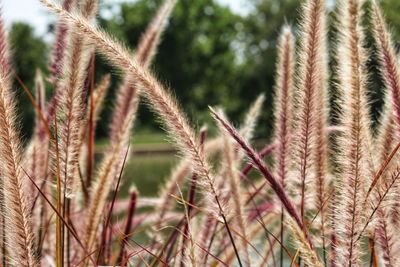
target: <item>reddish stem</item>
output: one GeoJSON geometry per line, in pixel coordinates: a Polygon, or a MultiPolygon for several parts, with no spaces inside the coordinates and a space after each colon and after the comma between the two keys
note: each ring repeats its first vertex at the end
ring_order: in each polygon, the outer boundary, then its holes
{"type": "Polygon", "coordinates": [[[122,240],[121,241],[120,248],[120,252],[117,261],[120,266],[122,266],[124,256],[125,252],[125,246],[128,241],[132,228],[133,220],[136,208],[137,198],[137,193],[138,192],[134,191],[131,194],[131,198],[130,198],[128,215],[124,232],[124,236],[122,240]]]}

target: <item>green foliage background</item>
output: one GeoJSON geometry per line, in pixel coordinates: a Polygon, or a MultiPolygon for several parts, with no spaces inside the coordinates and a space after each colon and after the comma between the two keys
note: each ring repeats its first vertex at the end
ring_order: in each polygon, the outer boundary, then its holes
{"type": "MultiPolygon", "coordinates": [[[[238,123],[251,102],[262,92],[267,96],[257,136],[270,137],[273,120],[272,109],[275,62],[276,53],[275,42],[283,24],[296,25],[300,0],[249,0],[248,15],[242,16],[234,13],[228,8],[213,0],[179,0],[164,36],[152,68],[159,78],[169,86],[193,121],[198,126],[211,120],[207,106],[219,105],[223,107],[234,122],[238,123]]],[[[162,1],[158,0],[139,0],[134,2],[121,4],[118,9],[103,2],[101,14],[113,14],[106,17],[99,16],[99,24],[133,49],[162,1]]],[[[12,26],[10,34],[14,55],[14,64],[17,74],[32,89],[36,67],[46,72],[50,44],[46,44],[42,39],[34,35],[34,31],[29,25],[18,23],[12,26]]],[[[381,2],[396,41],[400,40],[400,2],[396,0],[386,0],[381,2]]],[[[22,117],[22,129],[26,136],[30,135],[33,123],[32,118],[33,110],[32,106],[20,87],[16,84],[22,117]]],[[[372,71],[371,79],[378,82],[371,86],[372,115],[377,118],[381,100],[381,86],[378,75],[373,71],[377,60],[371,52],[370,66],[372,71]]],[[[107,136],[109,116],[111,113],[114,94],[119,82],[118,74],[113,76],[112,87],[99,126],[98,135],[107,136]]],[[[145,105],[141,105],[137,129],[153,131],[158,128],[153,116],[145,105]]],[[[117,74],[116,71],[107,66],[101,58],[96,57],[96,69],[97,81],[106,72],[117,74]]],[[[329,39],[334,48],[334,36],[329,39]]],[[[334,92],[334,77],[332,77],[332,92],[334,92]]],[[[331,20],[338,19],[332,14],[331,20]]],[[[368,29],[368,18],[365,23],[368,29]]],[[[334,26],[330,31],[334,34],[334,26]]],[[[53,89],[49,88],[49,96],[53,89]]]]}

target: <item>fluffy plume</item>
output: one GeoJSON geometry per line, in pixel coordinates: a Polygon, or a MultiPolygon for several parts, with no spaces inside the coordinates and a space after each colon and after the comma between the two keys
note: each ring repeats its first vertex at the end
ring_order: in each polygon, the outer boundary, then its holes
{"type": "Polygon", "coordinates": [[[84,0],[79,2],[79,9],[83,17],[87,18],[89,20],[93,19],[95,16],[97,11],[98,5],[98,0],[84,0]]]}
{"type": "MultiPolygon", "coordinates": [[[[50,77],[47,79],[54,85],[55,91],[48,104],[48,108],[46,113],[46,117],[49,122],[49,127],[52,122],[61,100],[64,96],[65,92],[64,88],[59,86],[59,82],[63,71],[64,62],[67,55],[67,48],[69,33],[69,29],[67,24],[60,19],[56,28],[56,35],[50,60],[49,65],[50,77]]],[[[68,11],[75,9],[76,4],[76,0],[64,0],[63,4],[63,8],[68,11]]]]}
{"type": "Polygon", "coordinates": [[[372,3],[372,14],[371,14],[373,29],[374,37],[376,41],[377,45],[377,49],[381,67],[380,70],[385,86],[389,92],[390,97],[389,97],[392,104],[393,111],[390,115],[395,117],[397,132],[400,128],[400,79],[396,53],[392,41],[391,36],[386,26],[381,12],[379,7],[374,0],[372,3]]]}
{"type": "Polygon", "coordinates": [[[386,212],[382,209],[379,209],[377,213],[379,219],[377,228],[376,233],[378,242],[382,249],[382,256],[385,267],[391,267],[398,266],[398,260],[397,256],[399,252],[399,248],[396,244],[396,240],[395,231],[390,223],[390,219],[386,212]]]}
{"type": "MultiPolygon", "coordinates": [[[[57,85],[56,83],[61,74],[66,47],[66,43],[68,34],[68,27],[61,21],[57,23],[56,32],[56,36],[53,48],[49,69],[51,76],[49,79],[55,86],[57,89],[57,85]]],[[[63,8],[68,11],[71,11],[75,4],[75,0],[64,0],[63,4],[63,8]]],[[[57,94],[62,92],[58,92],[57,94]]],[[[56,97],[53,101],[55,101],[56,97]]]]}
{"type": "MultiPolygon", "coordinates": [[[[43,73],[39,70],[36,71],[35,82],[35,90],[36,100],[41,113],[45,113],[46,111],[46,90],[44,82],[43,73]]],[[[40,132],[39,127],[40,129],[43,125],[43,121],[40,120],[40,118],[39,114],[36,114],[37,117],[35,121],[35,128],[37,132],[40,132]]]]}
{"type": "Polygon", "coordinates": [[[398,191],[398,181],[400,177],[400,169],[398,166],[387,178],[380,181],[371,197],[372,198],[371,203],[372,210],[361,232],[357,240],[362,236],[363,230],[364,232],[371,223],[376,222],[376,232],[380,246],[381,244],[383,259],[387,266],[396,266],[395,262],[397,261],[396,256],[400,247],[396,237],[395,226],[390,219],[389,214],[390,208],[393,204],[394,197],[398,191]]]}
{"type": "Polygon", "coordinates": [[[35,256],[34,243],[34,239],[29,213],[30,206],[27,199],[28,194],[25,190],[25,179],[21,164],[21,150],[20,141],[16,130],[15,113],[14,115],[15,105],[11,88],[11,75],[7,37],[4,30],[3,20],[0,20],[0,126],[0,167],[2,175],[2,183],[1,183],[4,201],[2,204],[5,208],[2,210],[5,221],[5,231],[7,246],[11,249],[7,249],[7,260],[11,265],[28,267],[37,266],[37,260],[35,256]]]}
{"type": "Polygon", "coordinates": [[[104,77],[95,89],[93,93],[93,120],[95,124],[99,119],[100,113],[102,109],[104,102],[110,83],[110,76],[109,74],[104,76],[104,77]]]}
{"type": "MultiPolygon", "coordinates": [[[[33,136],[30,143],[28,145],[23,156],[23,161],[27,172],[34,180],[38,179],[42,179],[42,180],[46,177],[47,167],[48,149],[43,149],[48,147],[48,135],[46,130],[46,126],[40,116],[39,113],[45,114],[46,110],[45,99],[45,87],[41,71],[37,70],[35,80],[35,93],[37,105],[39,110],[35,111],[35,121],[33,133],[33,136]]],[[[32,190],[34,188],[32,184],[31,186],[32,190]]],[[[36,190],[31,191],[36,193],[36,190]]]]}
{"type": "Polygon", "coordinates": [[[250,141],[253,137],[254,130],[257,124],[257,121],[261,112],[261,111],[265,98],[264,94],[259,95],[252,105],[246,114],[243,124],[239,130],[239,131],[242,136],[246,140],[250,141]]]}
{"type": "Polygon", "coordinates": [[[304,233],[299,227],[293,220],[294,219],[289,218],[288,220],[288,224],[289,228],[292,232],[294,237],[294,241],[296,245],[296,246],[300,252],[301,258],[305,263],[308,266],[316,267],[320,267],[324,266],[320,261],[316,252],[311,248],[307,239],[304,235],[304,233]]]}
{"type": "Polygon", "coordinates": [[[363,45],[363,37],[361,23],[361,9],[362,1],[346,0],[340,2],[340,34],[338,52],[340,85],[339,86],[342,97],[342,102],[340,106],[341,113],[340,118],[344,130],[338,138],[338,145],[342,155],[339,162],[341,171],[336,190],[339,195],[335,218],[341,223],[337,224],[337,263],[341,266],[360,266],[360,242],[355,242],[365,221],[365,212],[364,199],[366,188],[370,178],[374,176],[370,160],[371,137],[370,132],[370,119],[367,105],[366,86],[365,57],[363,45]]]}
{"type": "MultiPolygon", "coordinates": [[[[48,163],[49,155],[49,136],[46,123],[42,119],[46,111],[45,98],[46,98],[44,80],[41,71],[37,69],[35,80],[35,92],[37,107],[38,109],[35,113],[35,121],[33,135],[23,154],[23,160],[24,168],[28,175],[38,184],[44,184],[49,175],[48,169],[49,165],[48,163]]],[[[46,205],[38,205],[36,202],[37,190],[31,182],[28,186],[30,194],[30,199],[34,200],[34,205],[32,208],[33,212],[33,216],[39,216],[33,218],[33,222],[36,223],[40,222],[40,213],[46,209],[46,205]]],[[[35,223],[35,229],[40,231],[36,226],[40,226],[35,223]]],[[[44,185],[43,189],[45,189],[44,185]]]]}
{"type": "Polygon", "coordinates": [[[290,164],[290,149],[289,145],[291,140],[292,126],[292,106],[293,84],[294,62],[294,37],[289,27],[285,26],[282,31],[278,44],[278,54],[275,93],[276,94],[275,107],[276,116],[275,121],[275,138],[277,145],[275,152],[277,164],[275,172],[282,185],[285,189],[285,181],[288,175],[288,171],[290,164]]]}
{"type": "MultiPolygon", "coordinates": [[[[276,115],[275,122],[275,141],[277,145],[275,152],[276,163],[274,173],[285,190],[291,161],[291,150],[290,146],[292,137],[292,109],[293,93],[294,55],[294,50],[295,42],[293,34],[289,26],[285,26],[282,30],[277,46],[278,52],[278,57],[276,67],[275,104],[275,111],[276,115]]],[[[284,241],[284,226],[283,222],[284,216],[284,207],[282,207],[281,224],[281,240],[282,246],[284,241]]],[[[281,249],[281,261],[283,261],[283,249],[281,249]]]]}
{"type": "MultiPolygon", "coordinates": [[[[381,68],[379,69],[386,88],[389,91],[386,93],[384,110],[382,116],[378,142],[381,155],[379,162],[383,163],[395,147],[400,133],[400,79],[396,53],[393,45],[391,36],[385,24],[382,13],[378,5],[373,0],[371,16],[373,28],[373,32],[377,45],[377,50],[380,61],[381,68]]],[[[400,225],[400,208],[397,201],[393,201],[392,220],[398,225],[400,225]]],[[[388,166],[388,170],[393,170],[395,167],[393,163],[388,166]]],[[[396,160],[392,160],[392,162],[396,162],[396,160]]],[[[386,229],[384,226],[382,229],[386,229]]]]}
{"type": "MultiPolygon", "coordinates": [[[[156,50],[160,41],[161,36],[167,24],[167,20],[169,17],[176,2],[175,0],[167,0],[159,9],[155,17],[148,27],[140,40],[134,56],[137,62],[145,68],[148,68],[152,60],[156,54],[156,50]]],[[[125,75],[124,79],[118,91],[116,104],[115,105],[115,110],[111,127],[111,139],[114,140],[116,135],[120,130],[122,122],[129,112],[136,111],[137,107],[134,103],[136,103],[139,96],[137,85],[135,85],[134,78],[128,75],[125,75]]]]}
{"type": "Polygon", "coordinates": [[[315,163],[315,179],[313,187],[316,208],[315,209],[319,216],[321,239],[323,254],[323,259],[326,264],[326,247],[325,243],[326,235],[326,220],[327,214],[325,204],[328,193],[327,187],[329,170],[328,169],[328,143],[329,139],[328,130],[329,104],[328,95],[328,46],[326,40],[327,29],[326,28],[326,18],[325,9],[323,8],[319,24],[320,29],[319,44],[319,49],[317,58],[317,75],[316,77],[319,81],[316,94],[316,108],[315,112],[316,116],[315,127],[315,146],[313,151],[315,163]]]}
{"type": "Polygon", "coordinates": [[[135,54],[136,60],[145,67],[147,68],[156,54],[158,45],[160,41],[162,34],[166,28],[168,20],[175,5],[178,0],[165,0],[164,4],[160,7],[157,13],[143,35],[136,49],[135,54]]]}
{"type": "Polygon", "coordinates": [[[86,176],[87,182],[87,186],[90,187],[90,183],[91,181],[89,177],[91,176],[92,165],[94,158],[93,144],[90,145],[89,142],[93,141],[95,137],[95,133],[97,125],[104,102],[110,83],[111,75],[105,75],[101,81],[96,87],[92,93],[92,95],[89,100],[89,103],[84,120],[87,122],[87,127],[80,127],[80,145],[81,149],[80,156],[80,165],[82,172],[86,167],[87,171],[86,176]]]}
{"type": "MultiPolygon", "coordinates": [[[[97,226],[100,221],[100,217],[113,182],[121,167],[121,161],[119,158],[122,153],[124,148],[129,144],[130,135],[136,116],[139,100],[139,90],[140,86],[135,77],[126,74],[122,85],[118,91],[114,114],[111,126],[111,133],[110,135],[111,143],[105,157],[100,166],[100,170],[92,191],[92,197],[89,208],[89,218],[86,227],[86,240],[88,247],[92,246],[95,237],[97,226]]],[[[168,0],[160,9],[156,17],[140,42],[139,46],[142,50],[146,48],[154,52],[143,54],[136,54],[132,60],[136,63],[136,59],[140,59],[139,63],[145,67],[149,65],[155,54],[159,39],[164,28],[175,1],[168,0]]],[[[128,60],[133,57],[127,54],[128,60]]]]}
{"type": "MultiPolygon", "coordinates": [[[[62,74],[63,79],[59,82],[59,86],[65,90],[60,101],[59,111],[58,115],[60,131],[57,133],[59,142],[61,179],[65,184],[66,192],[63,193],[70,198],[76,190],[79,183],[78,178],[78,163],[81,143],[80,136],[81,128],[84,123],[84,109],[82,105],[84,102],[82,98],[84,94],[84,83],[90,58],[93,52],[93,47],[90,46],[87,38],[76,34],[77,28],[71,27],[62,74]]],[[[88,20],[92,19],[97,11],[95,1],[87,0],[81,3],[81,11],[88,20]]]]}
{"type": "MultiPolygon", "coordinates": [[[[294,176],[299,179],[300,186],[299,193],[301,197],[300,207],[303,225],[305,222],[306,210],[312,208],[310,196],[312,187],[311,183],[320,184],[318,190],[324,190],[324,183],[326,167],[326,95],[326,87],[327,83],[326,71],[327,67],[326,56],[326,47],[325,37],[326,33],[325,24],[325,4],[323,0],[308,0],[303,6],[303,20],[300,27],[301,28],[299,57],[298,92],[298,107],[296,121],[294,140],[295,167],[297,174],[294,176]]],[[[324,192],[318,192],[320,196],[324,192]]]]}
{"type": "MultiPolygon", "coordinates": [[[[91,122],[92,124],[91,128],[94,133],[99,119],[100,119],[100,114],[102,110],[104,102],[110,83],[111,76],[108,74],[106,75],[105,75],[101,81],[96,87],[93,92],[92,98],[90,101],[90,106],[86,111],[85,119],[89,125],[91,122]],[[92,117],[90,122],[90,117],[92,117]]],[[[85,140],[85,135],[87,134],[91,134],[87,131],[86,127],[81,127],[81,136],[80,140],[82,141],[85,140]]]]}

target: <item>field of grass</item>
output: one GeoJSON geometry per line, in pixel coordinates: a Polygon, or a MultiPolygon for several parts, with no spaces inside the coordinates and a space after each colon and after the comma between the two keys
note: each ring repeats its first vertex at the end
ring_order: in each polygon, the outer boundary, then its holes
{"type": "MultiPolygon", "coordinates": [[[[121,190],[119,194],[122,197],[126,196],[131,185],[135,185],[139,191],[143,196],[153,196],[157,194],[159,185],[161,184],[168,175],[171,169],[179,159],[174,153],[174,150],[172,146],[167,140],[165,133],[155,132],[146,132],[148,131],[134,133],[131,140],[131,148],[132,154],[124,169],[124,174],[122,180],[121,190]]],[[[99,155],[107,146],[107,139],[97,141],[96,145],[96,149],[99,155]]]]}
{"type": "Polygon", "coordinates": [[[177,156],[173,154],[143,154],[138,155],[134,154],[125,166],[120,195],[122,197],[127,195],[130,185],[134,184],[142,196],[153,196],[157,194],[160,185],[168,175],[171,169],[178,160],[177,156]]]}
{"type": "MultiPolygon", "coordinates": [[[[148,131],[146,130],[147,131],[134,132],[131,138],[131,144],[138,145],[153,145],[164,144],[168,144],[168,141],[165,133],[161,132],[148,131]]],[[[107,145],[108,141],[108,139],[100,139],[96,140],[96,145],[101,148],[102,148],[107,145]]]]}

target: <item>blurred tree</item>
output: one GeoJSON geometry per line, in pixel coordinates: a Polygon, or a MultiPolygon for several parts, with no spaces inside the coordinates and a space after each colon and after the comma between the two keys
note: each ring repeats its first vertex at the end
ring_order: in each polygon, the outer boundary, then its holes
{"type": "Polygon", "coordinates": [[[400,12],[399,14],[400,6],[400,1],[396,0],[380,0],[379,3],[383,10],[387,21],[389,22],[389,26],[390,26],[392,30],[393,38],[397,45],[399,45],[400,43],[400,12]]]}
{"type": "MultiPolygon", "coordinates": [[[[37,67],[38,68],[46,72],[46,63],[47,47],[44,41],[40,38],[34,35],[34,30],[31,26],[24,23],[14,23],[10,30],[9,37],[12,50],[12,56],[13,66],[16,73],[25,84],[32,90],[33,90],[35,75],[37,67]]],[[[22,127],[21,132],[25,137],[29,137],[32,133],[33,123],[32,119],[34,110],[31,102],[19,84],[15,81],[16,95],[18,102],[18,110],[17,114],[21,114],[22,127]]]]}

